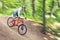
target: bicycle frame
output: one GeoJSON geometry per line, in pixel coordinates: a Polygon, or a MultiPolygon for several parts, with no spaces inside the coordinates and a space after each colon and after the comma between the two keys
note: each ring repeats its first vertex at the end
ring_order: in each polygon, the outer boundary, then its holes
{"type": "Polygon", "coordinates": [[[14,18],[16,19],[12,21],[12,22],[14,26],[18,26],[20,24],[24,22],[22,18],[14,18]]]}

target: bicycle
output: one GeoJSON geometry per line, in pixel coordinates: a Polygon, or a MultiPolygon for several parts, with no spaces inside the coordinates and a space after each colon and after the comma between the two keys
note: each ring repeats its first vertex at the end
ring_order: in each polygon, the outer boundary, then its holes
{"type": "Polygon", "coordinates": [[[9,17],[7,20],[7,24],[9,27],[18,26],[18,33],[21,35],[25,35],[27,31],[27,28],[25,24],[24,23],[24,19],[19,17],[16,17],[14,20],[13,17],[9,17]]]}

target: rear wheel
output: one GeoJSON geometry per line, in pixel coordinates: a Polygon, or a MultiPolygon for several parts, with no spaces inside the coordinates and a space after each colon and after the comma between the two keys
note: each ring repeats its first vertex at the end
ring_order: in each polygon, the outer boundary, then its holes
{"type": "Polygon", "coordinates": [[[12,24],[13,18],[11,17],[9,17],[7,21],[7,24],[9,27],[13,27],[13,22],[12,24]]]}
{"type": "Polygon", "coordinates": [[[26,25],[22,24],[18,26],[18,33],[21,35],[25,35],[27,31],[27,29],[26,25]]]}

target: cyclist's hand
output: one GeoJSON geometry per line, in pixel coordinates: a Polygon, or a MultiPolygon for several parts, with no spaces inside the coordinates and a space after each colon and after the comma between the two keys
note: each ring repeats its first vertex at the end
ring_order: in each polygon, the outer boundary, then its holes
{"type": "Polygon", "coordinates": [[[26,20],[26,18],[23,19],[26,20]]]}

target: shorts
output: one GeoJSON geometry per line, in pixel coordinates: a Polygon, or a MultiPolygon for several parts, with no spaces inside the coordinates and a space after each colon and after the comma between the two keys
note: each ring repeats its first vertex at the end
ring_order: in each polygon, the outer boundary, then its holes
{"type": "Polygon", "coordinates": [[[14,18],[18,17],[18,12],[14,11],[13,15],[13,19],[14,18]]]}

